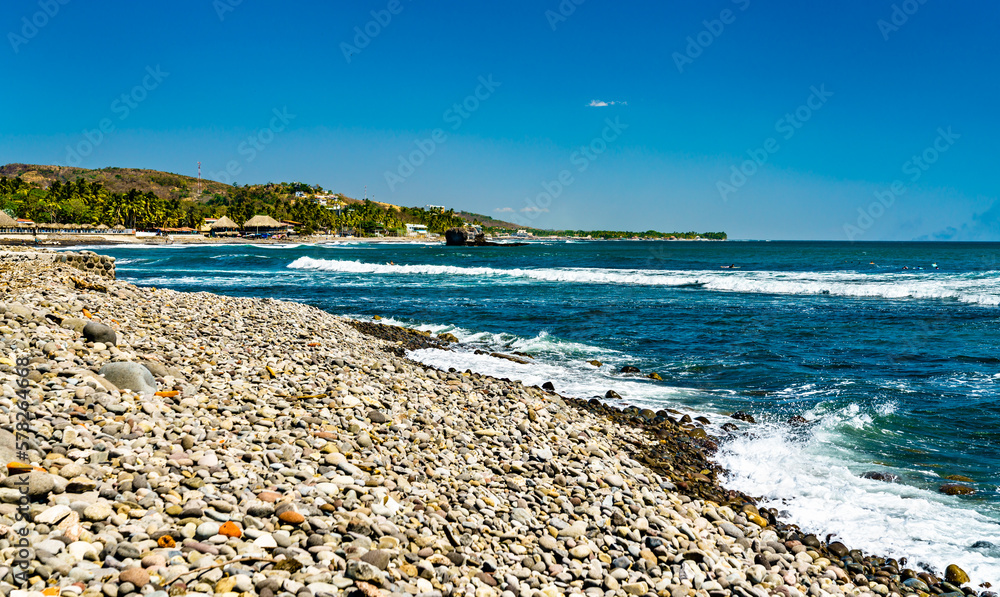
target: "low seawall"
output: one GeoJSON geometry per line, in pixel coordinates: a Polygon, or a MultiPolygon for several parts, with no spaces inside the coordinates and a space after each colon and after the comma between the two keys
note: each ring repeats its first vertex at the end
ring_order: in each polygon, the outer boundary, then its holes
{"type": "Polygon", "coordinates": [[[49,261],[55,263],[62,263],[87,273],[94,274],[112,280],[116,278],[114,257],[99,255],[91,251],[62,252],[30,250],[19,251],[15,249],[2,252],[4,261],[12,263],[39,261],[49,261]]]}

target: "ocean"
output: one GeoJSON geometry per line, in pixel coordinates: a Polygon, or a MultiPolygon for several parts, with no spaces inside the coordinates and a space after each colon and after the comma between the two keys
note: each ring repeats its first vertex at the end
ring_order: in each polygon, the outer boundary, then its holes
{"type": "Polygon", "coordinates": [[[451,351],[425,350],[410,353],[412,359],[441,368],[474,371],[539,385],[550,380],[560,394],[590,398],[615,389],[625,405],[676,409],[708,417],[722,442],[716,460],[727,469],[726,486],[758,497],[804,529],[880,555],[908,558],[908,566],[938,571],[956,562],[977,582],[1000,580],[1000,244],[917,243],[553,241],[508,248],[470,248],[415,244],[372,244],[101,247],[95,250],[117,257],[117,277],[139,285],[301,301],[337,314],[454,334],[462,343],[451,351]],[[476,352],[523,352],[534,357],[527,366],[476,352]],[[976,490],[973,495],[943,496],[938,487],[957,482],[976,490]],[[873,471],[897,476],[895,484],[862,476],[873,471]],[[735,410],[752,414],[755,425],[729,418],[735,410]],[[643,374],[620,374],[625,365],[638,367],[643,374]],[[721,425],[734,422],[740,429],[728,434],[721,425]],[[788,422],[795,416],[807,419],[807,425],[788,422]],[[644,377],[656,371],[662,382],[644,377]]]}

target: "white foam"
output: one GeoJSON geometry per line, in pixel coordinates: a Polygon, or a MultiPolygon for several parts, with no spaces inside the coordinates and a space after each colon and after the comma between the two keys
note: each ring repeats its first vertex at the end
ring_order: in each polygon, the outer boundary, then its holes
{"type": "Polygon", "coordinates": [[[518,268],[468,267],[422,264],[413,265],[368,263],[357,261],[316,259],[308,257],[300,257],[287,266],[293,269],[362,274],[446,276],[489,278],[492,283],[521,283],[528,281],[567,283],[681,287],[694,286],[713,291],[758,294],[801,295],[829,295],[862,298],[958,300],[965,303],[992,306],[1000,305],[1000,275],[996,272],[969,274],[951,274],[936,272],[902,273],[807,272],[675,270],[588,268],[518,268]]]}
{"type": "MultiPolygon", "coordinates": [[[[871,418],[856,405],[850,405],[839,411],[825,415],[806,437],[790,433],[789,428],[757,424],[751,434],[722,445],[716,460],[729,471],[723,483],[729,488],[763,498],[762,504],[786,512],[786,520],[822,537],[830,533],[847,545],[878,555],[907,558],[909,567],[929,566],[941,574],[948,564],[958,564],[978,582],[1000,580],[1000,558],[990,553],[969,549],[975,542],[984,540],[1000,546],[1000,528],[998,522],[965,506],[960,498],[945,496],[901,483],[897,484],[861,478],[867,463],[848,448],[837,445],[839,425],[861,428],[871,425],[871,418]]],[[[882,469],[868,462],[867,468],[882,469]]],[[[892,410],[890,405],[875,410],[892,410]]]]}

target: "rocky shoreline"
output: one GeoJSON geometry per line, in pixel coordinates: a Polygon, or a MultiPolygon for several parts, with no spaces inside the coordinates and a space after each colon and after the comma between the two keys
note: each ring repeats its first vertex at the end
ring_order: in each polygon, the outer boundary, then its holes
{"type": "Polygon", "coordinates": [[[601,401],[568,399],[545,390],[465,372],[437,371],[404,358],[407,347],[447,346],[448,340],[348,321],[302,304],[135,287],[57,260],[17,258],[0,253],[0,390],[0,452],[7,476],[0,482],[0,593],[16,597],[50,595],[97,597],[208,595],[279,597],[320,597],[327,594],[513,597],[668,595],[672,597],[978,594],[963,571],[951,566],[942,578],[800,532],[746,496],[721,488],[711,456],[716,444],[697,421],[670,411],[620,409],[601,401]],[[23,413],[30,431],[12,434],[23,413]]]}

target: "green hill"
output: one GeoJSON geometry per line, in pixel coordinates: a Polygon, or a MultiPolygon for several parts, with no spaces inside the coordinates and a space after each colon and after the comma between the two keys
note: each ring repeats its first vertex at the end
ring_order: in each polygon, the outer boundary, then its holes
{"type": "MultiPolygon", "coordinates": [[[[349,230],[356,234],[404,234],[406,224],[424,224],[430,232],[442,233],[449,228],[469,224],[479,224],[488,232],[515,232],[525,226],[470,212],[429,210],[358,199],[325,191],[322,187],[299,182],[288,182],[235,186],[209,180],[199,180],[193,177],[154,170],[110,167],[96,170],[71,167],[14,163],[0,166],[0,209],[16,217],[28,218],[40,223],[122,224],[129,228],[146,229],[166,227],[200,227],[206,218],[227,216],[240,224],[259,214],[294,222],[297,228],[307,233],[322,230],[349,230]],[[329,209],[338,203],[341,209],[329,209]]],[[[553,235],[604,238],[687,238],[726,239],[725,233],[679,233],[569,230],[559,231],[529,228],[529,232],[539,236],[553,235]]]]}

